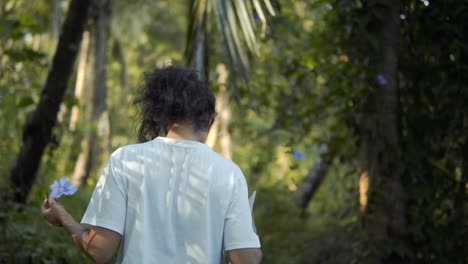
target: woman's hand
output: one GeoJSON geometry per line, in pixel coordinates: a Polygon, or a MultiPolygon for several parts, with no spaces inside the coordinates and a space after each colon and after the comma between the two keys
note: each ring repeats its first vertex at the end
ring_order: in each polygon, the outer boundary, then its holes
{"type": "Polygon", "coordinates": [[[63,225],[63,221],[68,214],[68,212],[64,209],[62,205],[53,198],[48,197],[44,201],[44,202],[41,207],[42,214],[47,221],[51,224],[57,226],[61,226],[63,225]]]}
{"type": "Polygon", "coordinates": [[[107,263],[115,253],[120,243],[122,237],[119,233],[103,227],[93,226],[90,228],[75,221],[75,219],[66,211],[62,205],[53,198],[46,198],[41,207],[42,214],[49,223],[58,226],[63,226],[66,231],[71,234],[73,240],[78,247],[89,257],[96,263],[107,263]]]}

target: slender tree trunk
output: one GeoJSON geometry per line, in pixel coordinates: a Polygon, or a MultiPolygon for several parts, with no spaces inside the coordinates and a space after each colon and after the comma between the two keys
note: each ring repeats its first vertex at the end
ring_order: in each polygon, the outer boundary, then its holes
{"type": "Polygon", "coordinates": [[[196,46],[195,53],[195,58],[193,62],[195,69],[197,69],[199,72],[204,74],[206,72],[204,60],[204,56],[205,52],[204,45],[205,41],[204,36],[205,38],[204,34],[200,33],[197,36],[196,46]]]}
{"type": "Polygon", "coordinates": [[[381,42],[382,46],[379,63],[377,67],[378,73],[382,75],[385,80],[380,82],[379,89],[371,96],[367,112],[370,120],[375,120],[375,125],[363,135],[363,152],[365,161],[365,167],[369,180],[369,189],[367,195],[368,202],[365,209],[368,215],[365,225],[369,233],[369,258],[374,261],[386,263],[398,263],[402,261],[399,256],[388,250],[388,245],[396,245],[401,243],[405,225],[405,204],[404,193],[401,178],[400,157],[398,85],[397,79],[398,71],[400,28],[400,0],[381,0],[381,4],[386,8],[386,17],[381,21],[382,25],[378,31],[381,35],[381,42]]]}
{"type": "Polygon", "coordinates": [[[209,132],[205,143],[211,148],[214,148],[215,145],[217,140],[218,134],[219,120],[218,122],[216,118],[209,132]]]}
{"type": "Polygon", "coordinates": [[[128,79],[127,66],[126,53],[124,48],[122,44],[119,43],[119,59],[121,67],[120,78],[121,82],[120,93],[121,93],[120,100],[120,105],[123,106],[128,105],[128,98],[127,100],[128,91],[127,86],[128,88],[128,79]]]}
{"type": "Polygon", "coordinates": [[[227,81],[229,76],[229,72],[224,64],[218,64],[216,69],[218,74],[218,80],[219,92],[217,98],[217,105],[219,116],[219,134],[221,149],[224,157],[232,160],[232,147],[231,138],[229,130],[229,126],[232,114],[229,105],[229,94],[227,90],[227,81]]]}
{"type": "Polygon", "coordinates": [[[96,58],[100,58],[96,62],[96,85],[97,89],[93,100],[96,106],[96,111],[95,115],[97,119],[97,135],[100,139],[100,144],[95,145],[99,147],[94,150],[93,156],[98,160],[100,153],[107,154],[110,150],[110,122],[106,104],[107,96],[107,73],[106,69],[107,63],[107,51],[109,35],[111,14],[110,5],[110,0],[99,0],[99,12],[96,25],[99,32],[96,36],[97,43],[96,48],[96,58]]]}
{"type": "Polygon", "coordinates": [[[334,155],[325,155],[323,159],[319,158],[313,165],[309,170],[307,175],[304,180],[301,187],[301,216],[305,218],[307,208],[310,202],[326,176],[328,173],[331,164],[334,158],[334,155]]]}
{"type": "Polygon", "coordinates": [[[72,0],[62,31],[47,79],[37,107],[28,120],[25,125],[23,135],[22,145],[16,160],[13,165],[10,176],[14,194],[14,199],[19,202],[24,203],[35,180],[42,156],[45,148],[50,141],[52,136],[52,129],[55,125],[57,121],[57,115],[73,69],[74,64],[80,45],[89,10],[90,0],[72,0]]]}
{"type": "Polygon", "coordinates": [[[83,37],[83,39],[81,47],[78,67],[77,76],[75,86],[74,95],[80,104],[80,106],[75,105],[72,107],[70,119],[69,128],[71,131],[75,131],[79,116],[79,109],[83,104],[83,92],[85,88],[86,76],[86,70],[89,66],[88,60],[89,56],[89,52],[90,40],[89,31],[85,31],[83,37]]]}
{"type": "Polygon", "coordinates": [[[360,175],[359,182],[359,202],[361,211],[365,212],[368,202],[368,196],[367,198],[369,187],[369,175],[367,171],[365,171],[360,175]]]}
{"type": "MultiPolygon", "coordinates": [[[[84,31],[83,38],[80,50],[74,92],[74,96],[80,105],[73,105],[70,112],[69,126],[69,130],[72,132],[76,130],[77,124],[80,117],[80,107],[82,110],[84,103],[83,94],[84,94],[86,83],[87,70],[89,66],[88,60],[89,56],[89,37],[89,31],[84,31]]],[[[59,165],[62,171],[66,171],[69,170],[70,162],[73,162],[73,166],[77,166],[74,160],[76,155],[77,154],[72,151],[80,146],[76,141],[75,134],[71,133],[66,137],[65,136],[64,141],[68,141],[70,145],[66,150],[64,156],[66,160],[59,165]]],[[[62,110],[59,114],[59,120],[62,113],[62,110]]]]}
{"type": "Polygon", "coordinates": [[[127,70],[127,64],[125,50],[120,40],[114,36],[114,40],[113,44],[117,54],[117,58],[120,64],[120,84],[121,84],[120,88],[119,105],[123,106],[128,104],[127,96],[128,92],[126,88],[127,88],[128,83],[127,70]]]}
{"type": "Polygon", "coordinates": [[[53,0],[52,3],[51,25],[51,30],[54,41],[55,41],[58,39],[60,32],[59,33],[60,27],[60,13],[61,15],[60,8],[60,1],[62,0],[53,0]]]}
{"type": "MultiPolygon", "coordinates": [[[[91,162],[92,148],[96,125],[93,121],[93,116],[96,107],[93,100],[95,91],[97,90],[95,79],[96,71],[95,72],[96,60],[100,59],[96,57],[96,51],[95,53],[96,45],[96,14],[91,12],[91,20],[89,28],[89,47],[87,57],[87,66],[85,70],[83,83],[85,87],[84,93],[81,102],[85,109],[84,120],[86,125],[85,134],[81,141],[81,151],[76,162],[72,178],[74,183],[80,185],[84,185],[89,175],[92,166],[91,162]]],[[[93,6],[94,12],[96,12],[95,6],[93,6]]]]}
{"type": "Polygon", "coordinates": [[[88,91],[88,103],[86,107],[86,119],[90,127],[90,131],[85,137],[82,142],[82,151],[79,156],[73,175],[73,181],[81,185],[85,185],[93,168],[99,163],[101,153],[106,152],[110,149],[110,143],[109,139],[110,135],[109,120],[106,110],[106,90],[107,92],[106,82],[107,78],[106,73],[106,51],[110,18],[110,9],[109,0],[96,0],[94,3],[94,11],[92,25],[90,31],[90,45],[89,66],[87,75],[88,91]],[[96,140],[99,136],[100,140],[96,140]]]}

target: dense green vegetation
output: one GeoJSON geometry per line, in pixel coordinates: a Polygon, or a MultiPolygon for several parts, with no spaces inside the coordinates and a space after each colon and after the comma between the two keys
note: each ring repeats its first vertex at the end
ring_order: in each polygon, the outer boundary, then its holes
{"type": "Polygon", "coordinates": [[[30,192],[25,192],[26,201],[17,200],[21,179],[12,174],[12,167],[28,168],[30,164],[16,164],[18,154],[24,145],[25,124],[39,104],[59,38],[58,29],[62,27],[69,10],[69,1],[46,1],[0,0],[0,185],[3,202],[0,206],[0,263],[80,263],[87,261],[63,230],[49,225],[41,218],[39,207],[52,181],[64,175],[75,175],[86,182],[74,196],[59,199],[78,220],[82,215],[109,151],[136,141],[134,108],[130,105],[144,70],[170,63],[195,67],[208,76],[212,88],[218,96],[218,117],[211,140],[213,148],[238,163],[248,180],[250,191],[258,190],[254,213],[262,243],[263,263],[468,263],[468,93],[468,41],[466,13],[468,9],[466,1],[376,0],[216,1],[149,1],[95,0],[86,28],[88,32],[81,42],[81,50],[65,91],[58,119],[44,153],[30,192]],[[235,13],[234,23],[221,15],[238,10],[246,2],[247,18],[235,13]],[[91,167],[77,168],[82,155],[94,161],[91,167]],[[99,82],[98,66],[104,61],[107,78],[99,82]],[[253,28],[254,38],[244,36],[249,24],[253,28]],[[82,74],[85,82],[81,95],[77,92],[82,74]],[[79,109],[77,122],[73,121],[73,108],[79,109]],[[87,70],[80,74],[80,64],[87,70]]]}

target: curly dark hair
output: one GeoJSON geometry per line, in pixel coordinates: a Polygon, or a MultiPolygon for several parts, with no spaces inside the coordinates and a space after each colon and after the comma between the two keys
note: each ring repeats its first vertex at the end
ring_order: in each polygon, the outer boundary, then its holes
{"type": "Polygon", "coordinates": [[[133,104],[138,108],[140,125],[138,129],[138,138],[140,142],[145,142],[164,135],[168,132],[169,125],[174,122],[190,122],[195,131],[208,131],[211,125],[210,120],[215,112],[215,98],[206,81],[201,79],[196,71],[191,69],[168,66],[170,67],[158,68],[149,73],[144,74],[144,82],[140,87],[133,104]]]}

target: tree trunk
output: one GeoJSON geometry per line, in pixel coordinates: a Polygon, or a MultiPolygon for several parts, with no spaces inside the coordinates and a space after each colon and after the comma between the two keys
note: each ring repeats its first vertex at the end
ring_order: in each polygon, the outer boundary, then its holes
{"type": "Polygon", "coordinates": [[[100,0],[98,9],[99,11],[98,17],[96,20],[96,41],[96,68],[95,66],[96,75],[95,82],[96,92],[94,95],[93,101],[96,106],[95,113],[97,128],[97,134],[100,144],[95,144],[98,148],[94,149],[93,157],[97,158],[98,160],[101,153],[106,154],[110,151],[110,123],[106,105],[107,95],[107,73],[106,69],[107,61],[107,51],[109,35],[111,14],[110,5],[110,0],[100,0]]]}
{"type": "Polygon", "coordinates": [[[219,121],[218,122],[216,118],[208,134],[207,138],[205,142],[210,148],[214,148],[215,144],[217,140],[218,135],[218,131],[219,121]]]}
{"type": "Polygon", "coordinates": [[[57,122],[57,115],[73,69],[74,64],[80,45],[88,14],[90,4],[90,0],[72,0],[62,31],[47,79],[37,107],[26,123],[24,129],[21,149],[13,165],[10,176],[14,194],[14,200],[19,202],[24,203],[35,180],[42,156],[45,148],[50,141],[52,136],[52,129],[57,122]]]}
{"type": "Polygon", "coordinates": [[[359,202],[361,211],[365,212],[367,207],[368,201],[368,196],[367,198],[369,187],[369,176],[367,170],[360,175],[359,182],[359,202]]]}
{"type": "Polygon", "coordinates": [[[218,64],[216,69],[218,74],[218,80],[219,92],[217,96],[217,105],[219,116],[218,115],[219,127],[219,135],[221,148],[223,156],[229,159],[232,159],[232,147],[231,138],[229,130],[229,126],[231,118],[231,111],[229,107],[229,94],[227,90],[227,80],[229,76],[229,72],[224,64],[218,64]]]}
{"type": "Polygon", "coordinates": [[[89,31],[84,32],[83,39],[81,47],[78,67],[77,76],[75,85],[74,96],[79,101],[79,106],[75,105],[72,107],[70,119],[69,129],[74,132],[79,118],[79,109],[83,104],[83,92],[85,88],[86,78],[86,74],[87,76],[86,70],[89,66],[88,60],[89,56],[89,52],[90,40],[89,31]]]}
{"type": "Polygon", "coordinates": [[[378,73],[385,79],[380,81],[379,89],[370,98],[370,105],[367,110],[368,119],[375,124],[365,132],[362,140],[365,163],[365,171],[369,178],[369,188],[367,196],[368,201],[365,209],[368,216],[365,223],[369,236],[369,257],[371,261],[390,263],[401,262],[402,258],[387,248],[391,245],[401,245],[405,224],[405,204],[404,193],[401,178],[400,157],[399,120],[399,100],[397,76],[398,70],[400,27],[400,0],[381,0],[382,5],[386,9],[385,16],[381,22],[381,28],[377,31],[381,36],[381,46],[380,59],[377,67],[378,73]]]}
{"type": "Polygon", "coordinates": [[[106,73],[106,52],[109,28],[110,20],[110,5],[109,0],[96,0],[93,7],[92,22],[90,30],[90,35],[89,66],[87,74],[88,102],[86,106],[86,120],[90,128],[82,142],[82,151],[79,156],[73,175],[73,181],[81,185],[85,185],[93,168],[99,163],[101,153],[106,152],[110,149],[109,136],[110,138],[109,119],[106,110],[106,90],[107,92],[106,82],[107,78],[106,73]]]}
{"type": "Polygon", "coordinates": [[[52,3],[51,25],[51,28],[52,36],[54,40],[54,42],[58,39],[60,32],[59,33],[60,27],[60,18],[61,10],[60,5],[61,0],[53,0],[52,3]]]}
{"type": "Polygon", "coordinates": [[[324,159],[318,158],[317,160],[310,169],[302,184],[301,189],[301,217],[306,217],[306,212],[308,205],[328,173],[329,169],[335,155],[325,155],[324,159]]]}
{"type": "Polygon", "coordinates": [[[113,48],[114,50],[117,54],[117,60],[119,61],[120,65],[120,81],[121,85],[120,87],[119,104],[123,106],[128,104],[127,96],[128,92],[127,90],[128,82],[127,64],[125,50],[120,40],[114,36],[113,48]]]}

